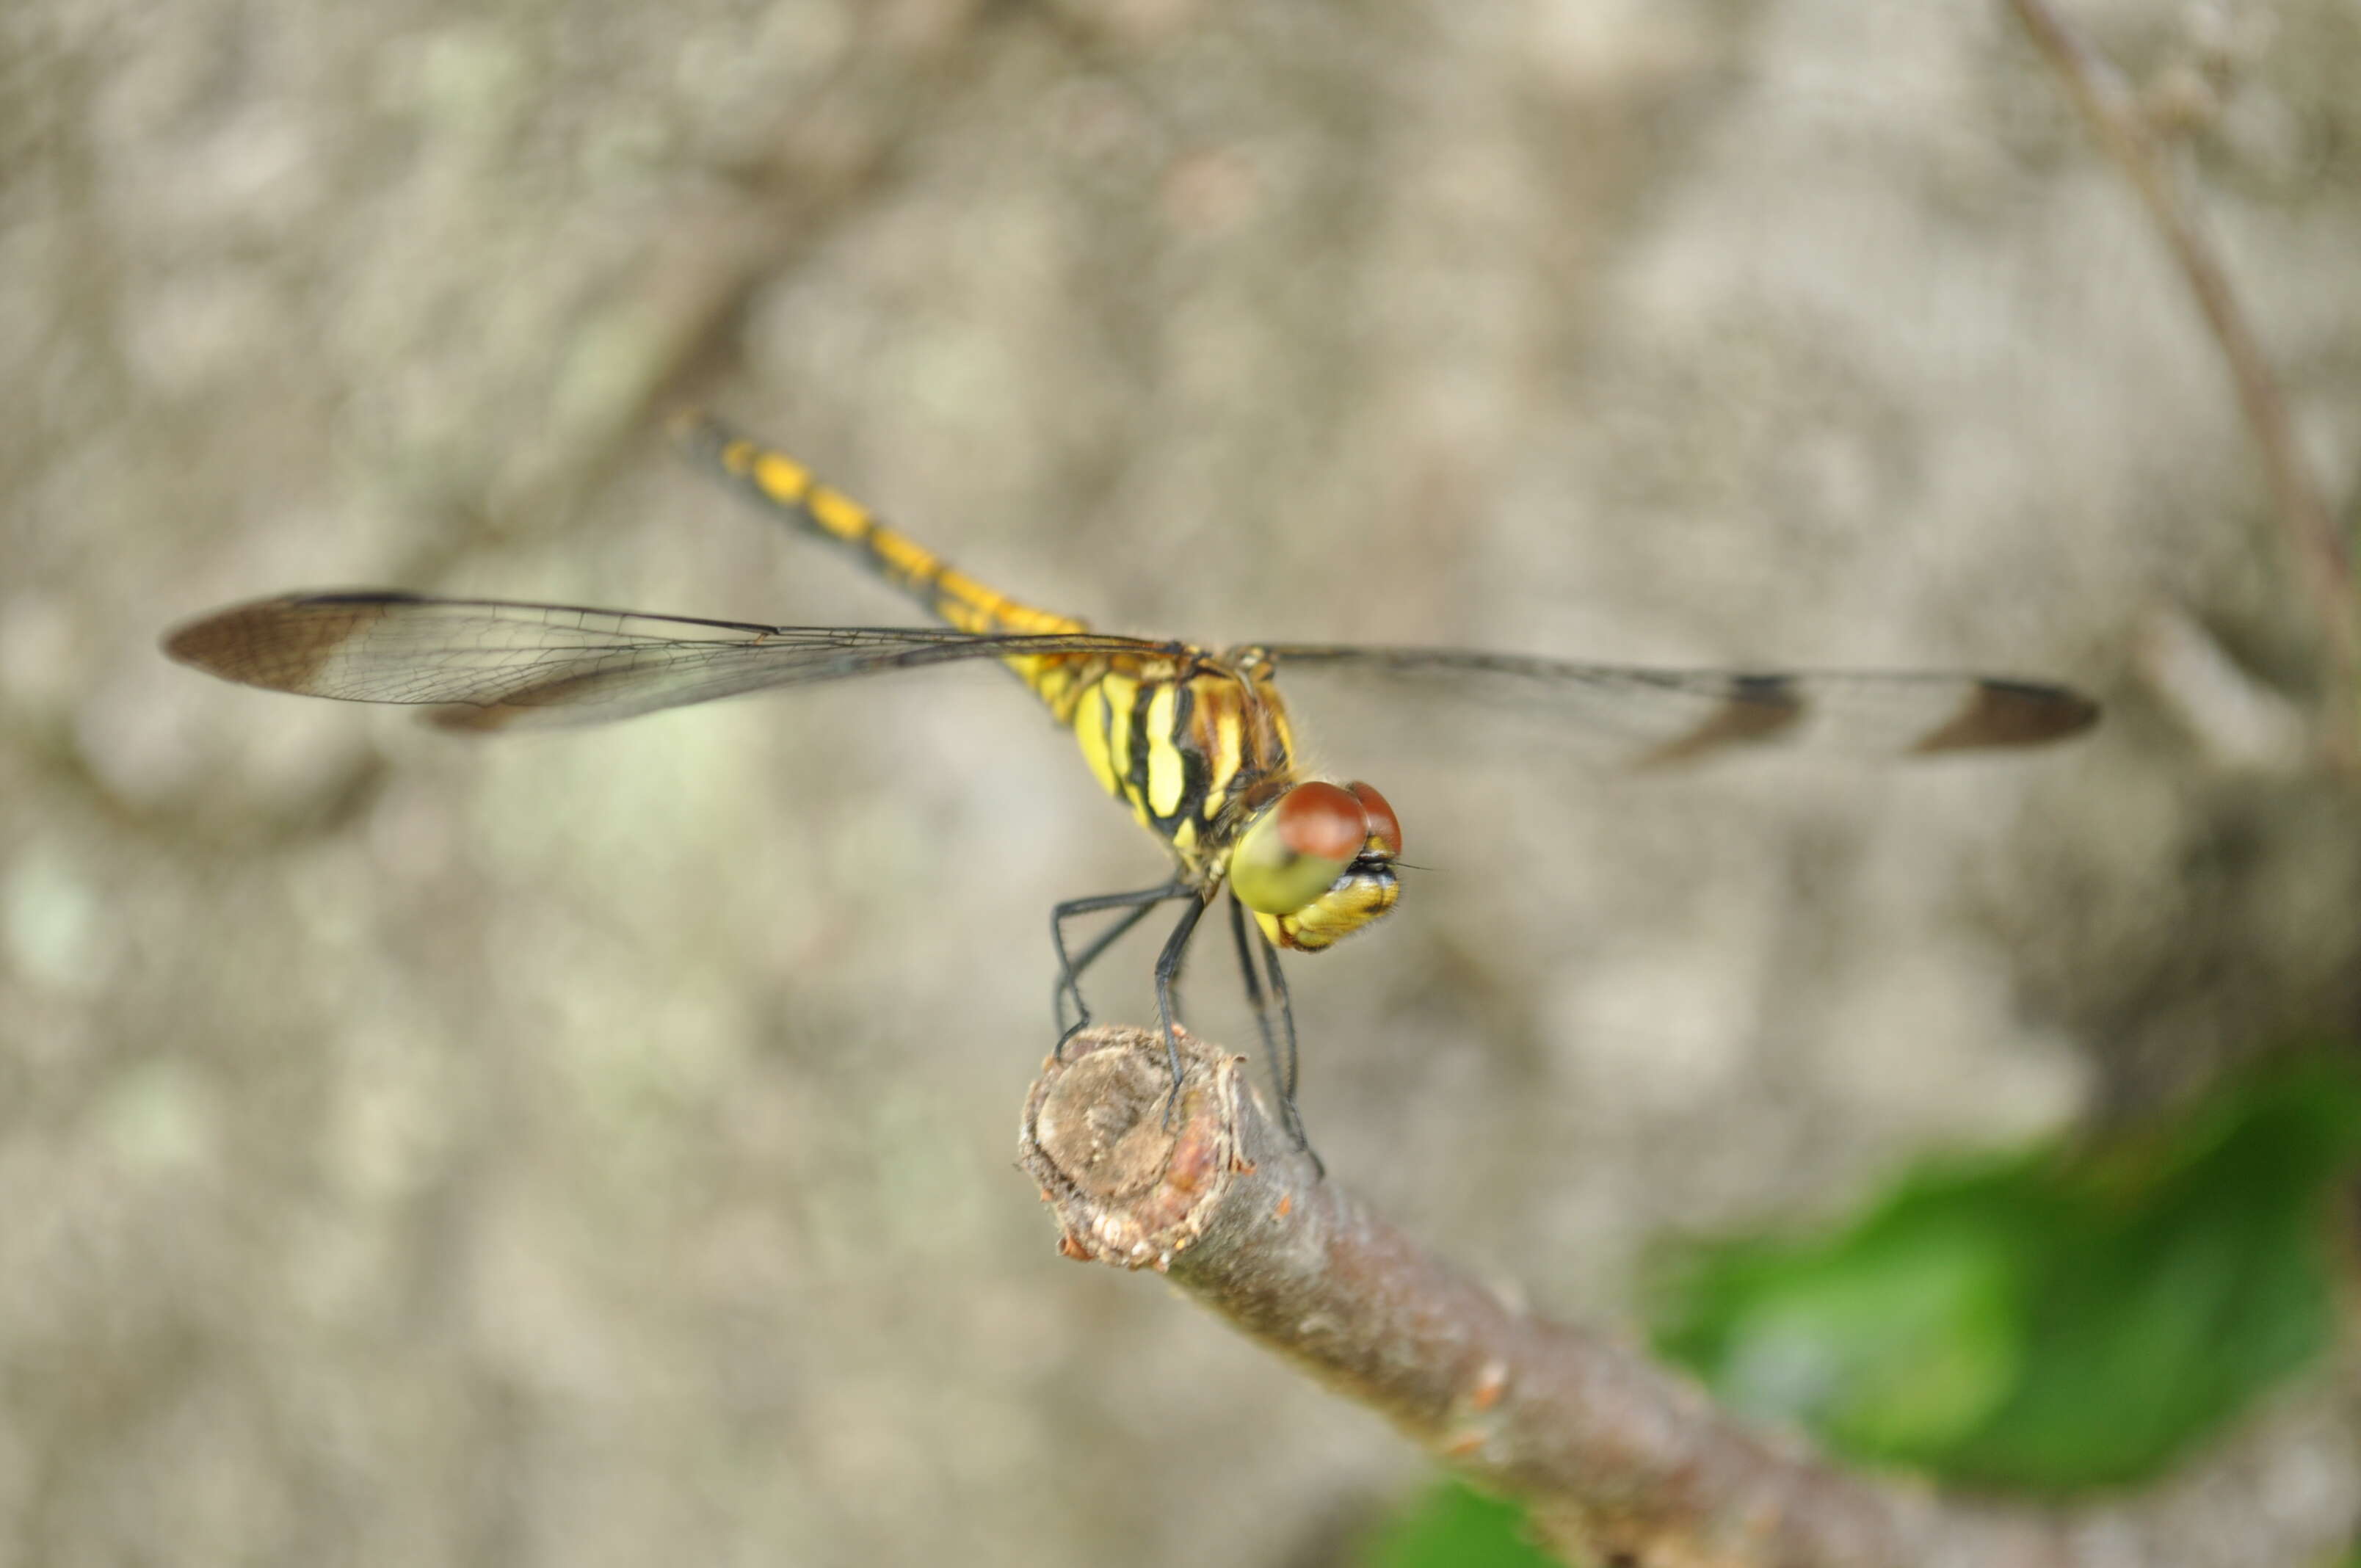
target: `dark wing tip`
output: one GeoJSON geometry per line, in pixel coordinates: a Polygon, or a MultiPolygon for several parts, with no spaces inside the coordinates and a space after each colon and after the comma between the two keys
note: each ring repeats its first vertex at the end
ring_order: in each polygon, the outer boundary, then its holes
{"type": "Polygon", "coordinates": [[[1634,764],[1642,769],[1678,766],[1727,749],[1772,741],[1794,727],[1806,712],[1793,677],[1777,674],[1747,674],[1733,678],[1724,700],[1700,724],[1643,753],[1634,764]]]}
{"type": "Polygon", "coordinates": [[[162,651],[172,659],[228,681],[293,692],[309,692],[330,657],[388,601],[413,597],[395,594],[346,592],[285,596],[253,601],[215,611],[170,630],[161,641],[162,651]]]}
{"type": "Polygon", "coordinates": [[[285,603],[279,599],[241,605],[213,612],[171,629],[161,641],[162,651],[172,659],[232,681],[245,678],[239,672],[250,662],[258,633],[285,603]]]}
{"type": "Polygon", "coordinates": [[[2020,747],[2049,743],[2088,730],[2097,723],[2102,710],[2098,703],[2070,687],[1981,677],[1960,709],[1940,726],[1919,740],[1911,749],[1919,754],[1973,749],[2020,747]]]}
{"type": "Polygon", "coordinates": [[[159,641],[160,650],[170,659],[202,668],[207,667],[207,652],[213,641],[213,629],[217,617],[208,617],[196,620],[185,622],[168,630],[159,641]]]}

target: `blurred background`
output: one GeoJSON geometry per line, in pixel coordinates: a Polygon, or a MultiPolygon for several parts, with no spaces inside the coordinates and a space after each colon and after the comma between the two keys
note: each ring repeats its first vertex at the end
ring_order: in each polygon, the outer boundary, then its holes
{"type": "MultiPolygon", "coordinates": [[[[0,26],[0,1563],[1342,1563],[1433,1474],[1418,1453],[1148,1281],[1065,1263],[1013,1151],[1025,1085],[1049,1040],[1051,903],[1155,881],[1163,862],[1015,684],[988,670],[719,705],[570,735],[469,742],[380,711],[236,690],[166,663],[156,637],[193,612],[291,587],[378,586],[778,622],[907,623],[901,600],[680,468],[655,433],[677,399],[717,405],[987,581],[1111,630],[1192,637],[1453,643],[1632,662],[1985,669],[2074,681],[2110,705],[2096,736],[2042,754],[1905,766],[1798,758],[1633,782],[1575,769],[1543,738],[1294,698],[1316,759],[1389,793],[1422,868],[1380,930],[1290,971],[1305,1046],[1303,1112],[1334,1178],[1549,1314],[1639,1327],[1666,1239],[1844,1224],[1926,1157],[2101,1145],[2296,1057],[2349,1056],[2361,1009],[2361,813],[2303,740],[2326,671],[2218,356],[2148,224],[2004,9],[1796,0],[1321,6],[1211,0],[311,5],[291,0],[18,0],[0,26]]],[[[2350,517],[2361,415],[2361,13],[2341,0],[2081,1],[2069,15],[2157,101],[2334,502],[2350,517]]],[[[1251,1039],[1219,938],[1201,950],[1193,1016],[1216,1039],[1251,1039]]],[[[1098,972],[1102,1016],[1149,1017],[1147,933],[1098,972]]],[[[2274,1360],[2265,1399],[2322,1398],[2310,1349],[2274,1360]]],[[[2351,1488],[2324,1436],[2263,1459],[2351,1488]]],[[[1710,1365],[1729,1325],[1692,1300],[1683,1353],[1710,1365]]],[[[2305,1186],[2274,1245],[2327,1236],[2305,1186]]]]}

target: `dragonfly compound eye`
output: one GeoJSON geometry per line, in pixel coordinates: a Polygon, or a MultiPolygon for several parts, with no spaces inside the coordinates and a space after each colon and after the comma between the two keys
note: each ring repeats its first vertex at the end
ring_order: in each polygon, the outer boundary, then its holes
{"type": "Polygon", "coordinates": [[[1372,829],[1367,806],[1355,795],[1334,784],[1316,781],[1295,784],[1247,826],[1232,855],[1228,875],[1233,893],[1250,909],[1269,915],[1292,915],[1313,903],[1344,875],[1362,851],[1372,829]]]}
{"type": "Polygon", "coordinates": [[[1367,817],[1368,837],[1375,840],[1388,858],[1399,858],[1402,850],[1402,837],[1399,820],[1387,799],[1371,785],[1363,781],[1353,781],[1345,787],[1364,807],[1367,817]]]}

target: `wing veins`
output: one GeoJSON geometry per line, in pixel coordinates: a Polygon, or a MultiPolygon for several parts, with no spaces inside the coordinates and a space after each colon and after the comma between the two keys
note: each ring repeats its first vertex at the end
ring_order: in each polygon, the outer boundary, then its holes
{"type": "Polygon", "coordinates": [[[1392,688],[1498,707],[1622,740],[1631,749],[1622,760],[1645,765],[1679,762],[1720,751],[1796,740],[1867,752],[1931,752],[2033,745],[2075,734],[2096,723],[2098,706],[2070,687],[1967,672],[1838,670],[1793,672],[1672,668],[1602,663],[1468,650],[1272,643],[1261,649],[1281,669],[1371,680],[1392,688]]]}
{"type": "Polygon", "coordinates": [[[171,655],[224,678],[267,688],[345,700],[460,707],[451,722],[466,728],[595,723],[748,692],[982,659],[1093,653],[1170,653],[1170,645],[1094,632],[980,635],[930,628],[786,627],[520,601],[445,599],[381,592],[284,596],[233,607],[176,630],[165,641],[171,655]]]}

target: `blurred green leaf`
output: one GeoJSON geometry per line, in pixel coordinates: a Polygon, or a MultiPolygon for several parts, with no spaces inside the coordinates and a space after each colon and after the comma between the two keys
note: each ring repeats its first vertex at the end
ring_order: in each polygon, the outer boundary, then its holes
{"type": "Polygon", "coordinates": [[[2332,1221],[2337,1181],[2361,1160],[2361,1083],[2318,1067],[2215,1093],[2180,1117],[2095,1152],[2050,1150],[1930,1168],[1913,1176],[1850,1228],[1819,1240],[1734,1242],[1692,1247],[1661,1273],[1656,1316],[1659,1350],[1699,1371],[1739,1409],[1810,1427],[1840,1453],[1910,1464],[1969,1483],[2060,1489],[2133,1480],[2151,1472],[2327,1346],[2334,1325],[2332,1221]]]}
{"type": "Polygon", "coordinates": [[[1394,1521],[1372,1541],[1363,1560],[1367,1568],[1565,1568],[1561,1562],[1532,1542],[1523,1508],[1515,1503],[1491,1497],[1455,1480],[1442,1483],[1426,1494],[1415,1509],[1394,1521]]]}

